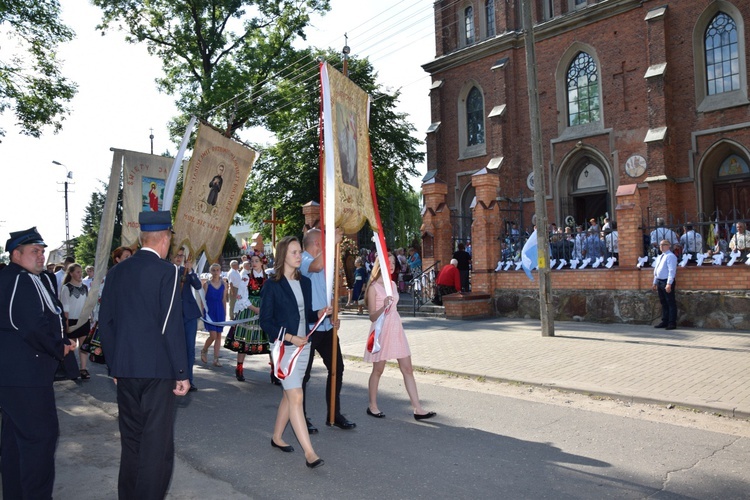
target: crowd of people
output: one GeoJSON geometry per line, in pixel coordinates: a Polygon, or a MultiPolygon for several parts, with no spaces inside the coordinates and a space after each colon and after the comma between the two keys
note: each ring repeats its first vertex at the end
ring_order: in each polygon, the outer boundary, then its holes
{"type": "MultiPolygon", "coordinates": [[[[254,354],[270,355],[272,343],[278,339],[286,346],[284,357],[272,367],[271,382],[281,386],[282,394],[271,436],[271,446],[287,454],[295,450],[284,436],[289,423],[304,454],[306,467],[316,469],[325,463],[313,448],[310,435],[319,431],[306,415],[306,390],[316,352],[328,370],[325,405],[334,398],[325,424],[349,431],[357,426],[342,414],[340,395],[345,367],[340,345],[332,341],[339,322],[332,318],[322,261],[324,239],[318,229],[309,230],[301,242],[295,237],[285,237],[277,244],[272,269],[265,269],[269,260],[257,250],[241,266],[233,261],[225,279],[218,263],[211,264],[207,280],[196,272],[185,248],[172,249],[172,225],[169,211],[140,213],[140,248],[118,247],[112,254],[113,266],[99,287],[99,301],[90,318],[82,313],[93,279],[93,269],[86,269],[87,282],[81,266],[70,260],[59,277],[44,269],[44,241],[35,228],[13,233],[6,244],[12,262],[0,272],[0,332],[16,333],[0,353],[0,408],[2,412],[2,475],[4,498],[50,498],[54,482],[54,453],[59,432],[52,382],[62,369],[68,378],[89,378],[86,361],[104,362],[116,384],[121,450],[118,490],[120,498],[165,498],[173,469],[176,398],[198,390],[193,380],[198,322],[201,318],[209,335],[200,352],[200,361],[208,366],[209,348],[213,346],[212,366],[220,367],[221,336],[229,328],[224,346],[237,353],[236,380],[244,381],[244,356],[254,354]],[[288,373],[278,371],[292,355],[296,361],[288,373]],[[97,355],[80,347],[101,345],[97,355]]],[[[436,412],[425,410],[419,399],[408,343],[397,311],[399,274],[415,272],[422,266],[417,251],[388,254],[389,273],[382,273],[374,252],[358,257],[353,282],[353,295],[374,324],[382,323],[378,351],[365,348],[364,357],[373,367],[369,382],[366,415],[380,419],[385,418],[377,399],[379,381],[388,360],[397,360],[416,421],[435,418],[436,412]],[[385,280],[391,280],[392,295],[386,294],[385,280]]]]}

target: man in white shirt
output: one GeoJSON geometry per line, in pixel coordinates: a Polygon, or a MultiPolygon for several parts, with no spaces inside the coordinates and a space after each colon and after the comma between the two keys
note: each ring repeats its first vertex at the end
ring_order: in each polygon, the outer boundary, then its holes
{"type": "Polygon", "coordinates": [[[245,309],[248,305],[249,294],[248,292],[249,276],[252,271],[252,265],[249,260],[245,260],[242,265],[243,269],[239,274],[240,278],[238,282],[237,289],[236,300],[232,309],[233,316],[235,315],[241,310],[245,309]]]}
{"type": "Polygon", "coordinates": [[[672,245],[679,243],[679,239],[676,233],[670,229],[665,227],[665,222],[663,218],[656,218],[656,228],[650,234],[650,245],[659,251],[659,241],[666,240],[672,245]]]}
{"type": "Polygon", "coordinates": [[[617,222],[615,221],[609,222],[610,226],[609,231],[605,231],[605,240],[608,257],[614,257],[619,259],[619,234],[617,230],[617,222]]]}
{"type": "Polygon", "coordinates": [[[738,251],[742,252],[742,259],[747,255],[748,249],[750,249],[750,233],[746,229],[746,224],[743,222],[736,222],[736,233],[732,237],[729,243],[729,248],[733,251],[738,251]]]}
{"type": "Polygon", "coordinates": [[[232,260],[230,263],[230,269],[227,274],[227,278],[230,286],[228,293],[229,293],[229,303],[230,317],[234,317],[234,306],[236,302],[238,290],[242,284],[242,279],[239,270],[239,264],[237,260],[232,260]]]}
{"type": "Polygon", "coordinates": [[[55,273],[55,275],[57,282],[57,292],[59,297],[62,286],[62,282],[69,266],[74,263],[75,263],[75,259],[72,257],[66,257],[62,265],[64,267],[55,273]]]}
{"type": "Polygon", "coordinates": [[[680,244],[683,248],[683,252],[691,254],[694,256],[699,253],[702,253],[703,245],[702,235],[694,231],[692,224],[688,223],[685,227],[685,233],[680,238],[680,244]]]}
{"type": "Polygon", "coordinates": [[[660,323],[654,326],[656,328],[664,328],[667,330],[672,330],[676,328],[677,310],[675,295],[675,281],[677,265],[677,258],[671,250],[671,243],[666,239],[661,241],[659,245],[662,253],[657,259],[654,269],[654,277],[652,289],[658,292],[659,297],[662,308],[662,318],[660,323]]]}

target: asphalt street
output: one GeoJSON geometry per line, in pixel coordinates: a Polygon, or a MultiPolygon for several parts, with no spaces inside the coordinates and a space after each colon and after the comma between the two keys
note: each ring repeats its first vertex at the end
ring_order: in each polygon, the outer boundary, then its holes
{"type": "MultiPolygon", "coordinates": [[[[281,390],[268,382],[267,356],[252,356],[245,361],[247,382],[237,382],[233,375],[232,353],[223,350],[223,368],[197,367],[195,380],[200,390],[181,399],[177,414],[175,471],[168,499],[319,498],[348,499],[381,498],[676,498],[747,498],[750,487],[750,424],[737,420],[736,431],[679,425],[637,417],[649,408],[627,401],[618,404],[627,406],[633,414],[609,413],[598,409],[613,402],[587,398],[587,407],[572,405],[562,393],[555,403],[509,396],[501,389],[510,385],[479,377],[457,377],[445,372],[416,374],[424,408],[439,412],[436,419],[423,423],[414,421],[398,369],[389,365],[381,383],[379,407],[388,417],[378,420],[366,415],[368,365],[348,358],[341,403],[345,414],[358,425],[354,431],[325,427],[324,368],[317,359],[308,397],[308,412],[321,431],[312,440],[318,454],[327,461],[325,467],[309,471],[304,465],[304,457],[289,427],[284,438],[298,449],[288,455],[270,447],[270,437],[281,390]]],[[[101,365],[91,367],[92,379],[82,384],[56,383],[61,432],[57,453],[55,498],[77,500],[115,498],[119,455],[114,386],[101,365]]],[[[354,333],[362,319],[342,317],[342,333],[347,327],[353,338],[344,337],[342,349],[354,353],[354,333]]],[[[427,356],[415,338],[413,350],[415,366],[427,356]]],[[[515,389],[537,393],[548,389],[517,384],[515,389]]],[[[682,412],[689,421],[692,413],[682,412]]]]}

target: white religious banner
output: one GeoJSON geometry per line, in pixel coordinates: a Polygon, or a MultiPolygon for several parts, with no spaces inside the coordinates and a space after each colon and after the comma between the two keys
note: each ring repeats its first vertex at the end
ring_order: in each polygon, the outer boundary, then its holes
{"type": "Polygon", "coordinates": [[[139,228],[138,217],[140,212],[149,211],[170,210],[171,207],[164,207],[164,193],[166,180],[173,162],[172,158],[130,151],[118,151],[122,155],[123,167],[123,213],[121,242],[125,246],[134,246],[138,241],[139,228]]]}
{"type": "Polygon", "coordinates": [[[211,127],[200,123],[193,154],[184,177],[183,190],[175,218],[173,243],[176,247],[187,246],[192,255],[199,255],[202,250],[210,262],[216,262],[219,257],[250,172],[257,155],[255,151],[221,134],[211,127]]]}
{"type": "MultiPolygon", "coordinates": [[[[323,109],[322,129],[323,144],[322,153],[321,198],[325,201],[321,204],[323,225],[329,228],[341,228],[345,234],[357,233],[367,221],[373,230],[382,270],[388,269],[387,253],[378,208],[370,154],[369,131],[369,111],[370,99],[367,93],[324,61],[320,66],[323,109]]],[[[327,296],[332,297],[335,254],[326,251],[325,259],[327,296]]],[[[335,249],[335,230],[325,231],[326,249],[335,249]]],[[[384,281],[387,295],[392,296],[390,279],[384,281]]]]}

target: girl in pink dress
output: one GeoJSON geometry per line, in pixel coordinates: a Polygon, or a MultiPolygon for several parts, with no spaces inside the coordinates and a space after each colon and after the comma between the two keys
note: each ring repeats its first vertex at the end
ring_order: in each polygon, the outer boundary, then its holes
{"type": "MultiPolygon", "coordinates": [[[[390,359],[396,359],[402,374],[405,387],[414,410],[414,419],[419,420],[429,419],[435,416],[435,412],[425,412],[420,403],[412,366],[411,354],[400,316],[397,311],[398,295],[389,298],[386,293],[380,266],[380,260],[376,260],[372,271],[370,280],[365,293],[365,298],[370,320],[375,322],[388,305],[392,305],[384,320],[382,329],[379,339],[380,351],[373,353],[365,350],[364,361],[373,363],[373,368],[368,382],[369,398],[367,414],[376,418],[384,418],[385,414],[380,411],[377,404],[377,395],[379,382],[385,367],[386,361],[390,359]]],[[[389,279],[396,267],[396,258],[389,253],[389,279]]],[[[391,282],[393,291],[397,290],[395,283],[391,282]]]]}

